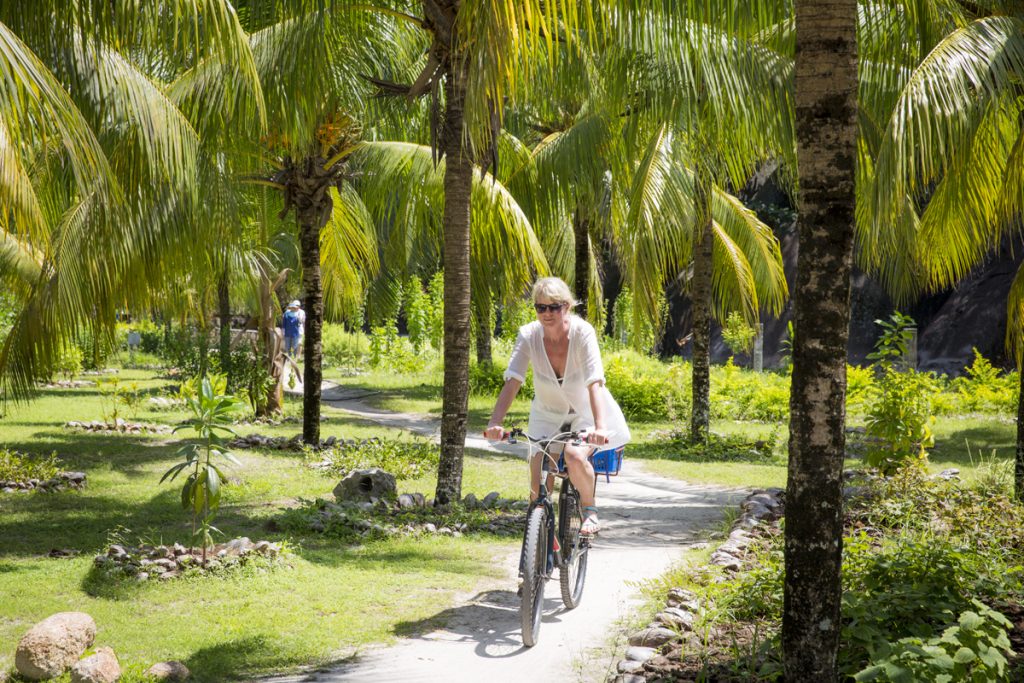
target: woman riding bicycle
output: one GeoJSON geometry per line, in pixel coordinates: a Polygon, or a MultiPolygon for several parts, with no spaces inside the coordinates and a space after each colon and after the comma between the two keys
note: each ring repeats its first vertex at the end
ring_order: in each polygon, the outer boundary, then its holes
{"type": "MultiPolygon", "coordinates": [[[[520,327],[505,377],[505,382],[483,436],[498,441],[505,435],[501,423],[524,381],[528,366],[533,362],[535,395],[532,401],[527,432],[534,438],[550,437],[564,431],[587,432],[586,445],[564,445],[564,456],[570,479],[579,492],[584,510],[584,518],[581,534],[595,535],[600,529],[595,499],[595,474],[588,457],[596,446],[617,447],[629,441],[630,434],[621,410],[604,384],[604,373],[596,333],[590,324],[571,313],[576,303],[568,286],[559,278],[540,278],[531,292],[538,320],[520,327]]],[[[539,494],[542,458],[535,458],[531,463],[530,494],[533,501],[539,494]]]]}

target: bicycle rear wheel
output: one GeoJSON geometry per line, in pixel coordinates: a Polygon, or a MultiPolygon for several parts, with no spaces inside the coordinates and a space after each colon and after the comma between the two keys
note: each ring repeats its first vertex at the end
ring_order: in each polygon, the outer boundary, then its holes
{"type": "Polygon", "coordinates": [[[524,646],[532,647],[538,640],[543,604],[544,587],[547,577],[547,512],[542,504],[533,509],[528,518],[523,553],[524,558],[522,592],[520,610],[522,637],[524,646]]]}
{"type": "Polygon", "coordinates": [[[582,516],[578,492],[567,479],[563,483],[559,499],[559,525],[558,532],[560,541],[562,558],[559,575],[562,601],[567,609],[573,609],[581,603],[587,568],[589,541],[581,536],[582,516]]]}

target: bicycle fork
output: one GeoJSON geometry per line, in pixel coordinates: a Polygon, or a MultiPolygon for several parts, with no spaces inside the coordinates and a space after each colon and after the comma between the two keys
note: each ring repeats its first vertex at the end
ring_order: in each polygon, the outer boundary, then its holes
{"type": "Polygon", "coordinates": [[[554,550],[555,527],[554,508],[543,481],[540,485],[538,498],[531,503],[527,510],[527,523],[524,527],[524,534],[521,549],[519,568],[519,576],[523,576],[526,560],[525,554],[526,546],[526,537],[529,527],[529,519],[536,507],[543,506],[545,510],[546,528],[546,555],[547,559],[544,580],[549,579],[556,565],[560,566],[561,562],[554,550]]]}

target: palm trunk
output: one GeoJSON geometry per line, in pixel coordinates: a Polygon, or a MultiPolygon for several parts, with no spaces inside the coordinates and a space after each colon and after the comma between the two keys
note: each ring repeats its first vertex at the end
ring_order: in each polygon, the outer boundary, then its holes
{"type": "MultiPolygon", "coordinates": [[[[265,273],[261,277],[258,289],[260,311],[258,332],[260,348],[263,354],[264,367],[274,381],[268,392],[264,406],[257,409],[257,416],[270,415],[281,411],[283,402],[283,365],[279,363],[282,341],[275,328],[276,316],[274,303],[273,284],[265,273]]],[[[282,280],[287,271],[277,277],[282,280]]]]}
{"type": "Polygon", "coordinates": [[[785,577],[782,639],[785,679],[793,681],[836,681],[840,625],[842,534],[842,472],[845,443],[845,393],[855,201],[857,60],[856,55],[857,0],[796,0],[796,117],[800,190],[798,221],[799,251],[795,292],[793,361],[785,539],[785,577]]]}
{"type": "Polygon", "coordinates": [[[588,295],[590,287],[589,274],[590,257],[589,224],[578,205],[573,217],[573,225],[575,241],[575,296],[578,302],[577,314],[586,319],[588,311],[588,295]]]}
{"type": "Polygon", "coordinates": [[[303,443],[317,447],[320,442],[320,410],[322,374],[322,341],[323,299],[320,260],[320,226],[310,220],[300,221],[301,262],[303,269],[304,309],[306,316],[303,339],[303,443]]]}
{"type": "Polygon", "coordinates": [[[198,329],[199,355],[199,372],[200,376],[204,376],[208,373],[209,367],[210,325],[210,319],[204,307],[201,307],[200,314],[200,321],[198,329]]]}
{"type": "Polygon", "coordinates": [[[228,284],[228,271],[226,265],[218,284],[218,308],[220,327],[219,352],[221,369],[230,381],[231,375],[230,342],[231,338],[231,325],[230,300],[228,284]]]}
{"type": "Polygon", "coordinates": [[[477,361],[477,365],[493,365],[492,355],[491,340],[493,333],[493,327],[490,314],[491,312],[491,305],[488,296],[488,301],[481,305],[474,306],[473,310],[476,326],[476,339],[477,361]]]}
{"type": "Polygon", "coordinates": [[[1015,495],[1018,500],[1024,501],[1024,368],[1019,368],[1019,392],[1017,416],[1017,432],[1015,466],[1015,495]]]}
{"type": "Polygon", "coordinates": [[[473,166],[468,151],[463,144],[463,108],[467,81],[465,66],[460,64],[453,68],[446,82],[446,107],[443,137],[446,168],[444,182],[445,199],[443,260],[444,264],[444,380],[442,401],[441,450],[434,504],[441,505],[458,501],[461,496],[463,457],[467,425],[470,322],[470,203],[473,166]]]}
{"type": "Polygon", "coordinates": [[[713,263],[712,259],[714,238],[710,204],[712,187],[710,179],[699,171],[695,177],[694,202],[696,227],[694,235],[693,262],[693,272],[690,289],[693,326],[692,393],[692,406],[690,426],[690,439],[694,442],[707,442],[710,419],[710,342],[713,263]]]}

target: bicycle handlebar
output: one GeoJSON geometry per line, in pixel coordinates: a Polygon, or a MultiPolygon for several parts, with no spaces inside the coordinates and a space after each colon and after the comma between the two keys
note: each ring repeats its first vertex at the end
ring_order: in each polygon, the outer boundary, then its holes
{"type": "MultiPolygon", "coordinates": [[[[608,444],[592,444],[586,441],[591,430],[567,431],[558,433],[550,437],[535,438],[526,433],[524,430],[518,427],[512,429],[507,431],[503,431],[501,441],[506,441],[512,444],[517,443],[517,438],[524,438],[531,443],[536,445],[556,443],[579,445],[585,444],[593,448],[608,444]]],[[[609,438],[615,432],[609,432],[608,434],[609,438]]]]}

